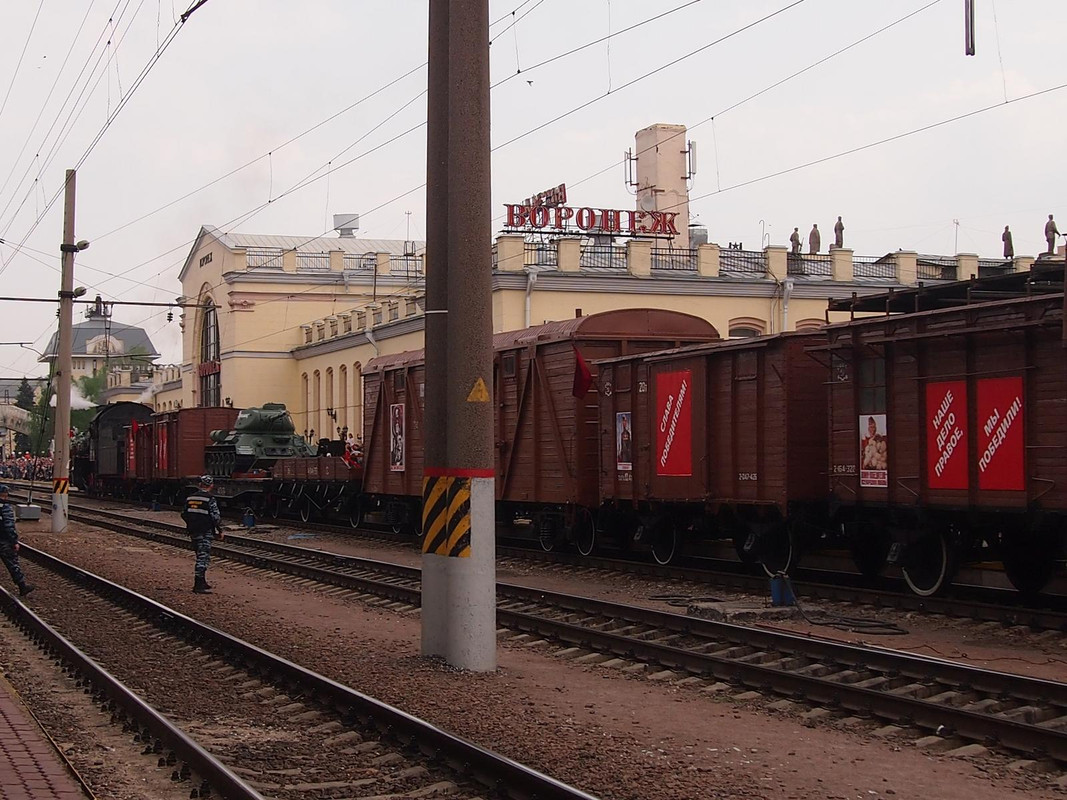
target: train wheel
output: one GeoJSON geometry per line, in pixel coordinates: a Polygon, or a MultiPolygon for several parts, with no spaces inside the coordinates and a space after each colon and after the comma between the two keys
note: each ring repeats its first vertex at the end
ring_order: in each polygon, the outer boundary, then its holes
{"type": "Polygon", "coordinates": [[[1002,534],[1001,549],[1001,556],[1005,572],[1012,584],[1021,594],[1029,596],[1038,595],[1053,577],[1063,556],[1059,540],[1055,530],[1045,527],[1035,530],[1025,531],[1019,530],[1007,531],[1002,534]]]}
{"type": "Polygon", "coordinates": [[[652,556],[658,565],[668,565],[675,557],[678,547],[678,534],[676,526],[668,520],[664,520],[657,527],[652,541],[651,550],[652,556]]]}
{"type": "Polygon", "coordinates": [[[902,571],[909,589],[915,594],[921,596],[932,596],[942,591],[951,578],[951,555],[950,546],[944,534],[938,531],[926,534],[908,545],[905,551],[902,571]]]}
{"type": "Polygon", "coordinates": [[[762,535],[760,545],[760,563],[767,575],[772,577],[781,573],[788,573],[793,567],[796,555],[796,548],[791,526],[783,522],[772,527],[762,535]]]}
{"type": "Polygon", "coordinates": [[[275,494],[269,494],[265,502],[265,509],[272,519],[278,519],[281,514],[281,499],[275,494]]]}
{"type": "Polygon", "coordinates": [[[348,520],[351,528],[359,528],[363,521],[363,504],[362,499],[357,497],[349,506],[348,520]]]}
{"type": "Polygon", "coordinates": [[[301,521],[306,523],[311,521],[314,514],[314,508],[310,497],[304,497],[299,503],[299,513],[301,521]]]}
{"type": "Polygon", "coordinates": [[[538,541],[541,547],[544,552],[551,552],[555,549],[558,538],[555,519],[548,515],[543,515],[538,518],[537,524],[538,528],[538,541]]]}
{"type": "Polygon", "coordinates": [[[588,509],[582,507],[577,509],[572,530],[572,536],[578,551],[583,557],[592,555],[596,547],[596,529],[595,520],[592,514],[588,509]]]}

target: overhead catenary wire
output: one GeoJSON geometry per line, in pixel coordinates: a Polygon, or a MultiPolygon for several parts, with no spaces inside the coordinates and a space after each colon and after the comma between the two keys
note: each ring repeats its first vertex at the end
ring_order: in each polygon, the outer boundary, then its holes
{"type": "Polygon", "coordinates": [[[32,37],[42,10],[44,5],[44,0],[40,0],[28,33],[15,68],[12,73],[10,81],[2,102],[0,102],[0,118],[2,118],[4,112],[25,58],[26,52],[32,37]]]}

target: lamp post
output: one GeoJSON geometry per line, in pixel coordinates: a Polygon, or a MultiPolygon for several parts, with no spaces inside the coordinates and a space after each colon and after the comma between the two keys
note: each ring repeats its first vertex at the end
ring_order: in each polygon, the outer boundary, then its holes
{"type": "Polygon", "coordinates": [[[69,168],[66,172],[64,229],[63,240],[60,248],[62,255],[61,286],[59,293],[59,314],[56,380],[56,409],[51,528],[53,533],[65,532],[68,522],[70,430],[70,412],[73,333],[73,299],[85,294],[85,288],[74,289],[73,282],[74,254],[89,247],[88,241],[74,241],[76,171],[69,168]]]}

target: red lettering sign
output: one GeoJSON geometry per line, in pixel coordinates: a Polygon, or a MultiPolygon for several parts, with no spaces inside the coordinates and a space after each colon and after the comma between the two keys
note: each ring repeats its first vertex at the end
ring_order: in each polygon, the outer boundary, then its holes
{"type": "Polygon", "coordinates": [[[536,204],[505,204],[506,216],[505,227],[511,229],[537,229],[550,228],[564,233],[573,221],[578,230],[585,232],[613,234],[646,234],[663,237],[672,237],[680,235],[675,222],[679,214],[673,212],[600,209],[589,207],[574,208],[564,205],[554,205],[546,200],[536,202],[536,198],[531,198],[536,204]]]}
{"type": "Polygon", "coordinates": [[[978,381],[977,392],[978,456],[979,490],[1021,490],[1025,489],[1024,470],[1024,421],[1023,382],[1021,377],[982,379],[978,381]]]}
{"type": "Polygon", "coordinates": [[[968,488],[967,386],[965,381],[929,382],[926,387],[927,453],[927,486],[932,489],[949,489],[964,490],[968,488]]]}
{"type": "Polygon", "coordinates": [[[663,476],[690,476],[692,472],[692,443],[691,439],[692,387],[691,370],[661,373],[656,375],[656,442],[656,474],[663,476]]]}

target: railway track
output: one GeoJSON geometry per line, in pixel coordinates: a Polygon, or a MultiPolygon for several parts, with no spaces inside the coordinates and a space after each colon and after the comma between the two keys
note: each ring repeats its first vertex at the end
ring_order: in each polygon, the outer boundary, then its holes
{"type": "MultiPolygon", "coordinates": [[[[1049,597],[1044,605],[1028,605],[1016,592],[955,585],[945,596],[922,597],[900,590],[890,581],[885,582],[886,588],[875,588],[859,585],[857,576],[834,575],[829,579],[812,570],[801,569],[792,579],[797,596],[803,599],[853,604],[878,609],[893,609],[905,612],[918,612],[981,622],[995,622],[1008,627],[1023,626],[1039,631],[1059,631],[1067,634],[1067,598],[1049,597]]],[[[699,565],[659,565],[654,563],[604,555],[586,556],[560,551],[544,552],[538,549],[497,544],[497,557],[549,563],[635,575],[658,580],[682,580],[702,585],[712,590],[731,590],[765,596],[769,589],[767,576],[753,574],[740,563],[713,562],[713,566],[699,565]]],[[[412,536],[387,530],[360,528],[358,534],[398,544],[411,544],[412,536]]],[[[324,522],[298,522],[302,530],[351,535],[353,528],[324,522]]],[[[34,494],[44,497],[49,495],[38,490],[34,494]]]]}
{"type": "Polygon", "coordinates": [[[49,595],[63,600],[52,604],[46,621],[0,590],[0,607],[41,646],[81,675],[86,687],[144,746],[143,754],[172,774],[172,781],[189,781],[192,797],[218,796],[240,800],[258,800],[263,795],[241,775],[255,775],[258,785],[271,776],[308,776],[269,786],[269,795],[278,799],[305,797],[309,791],[344,789],[347,797],[416,796],[443,794],[458,798],[591,800],[591,796],[442,730],[401,711],[34,548],[23,545],[23,554],[64,585],[50,587],[49,595]],[[268,731],[254,746],[243,746],[243,736],[268,731]],[[206,721],[196,699],[207,700],[212,712],[206,721]],[[182,727],[194,729],[209,741],[200,743],[182,727]],[[140,697],[122,683],[137,684],[140,697]]]}
{"type": "MultiPolygon", "coordinates": [[[[498,587],[498,622],[524,641],[554,643],[569,657],[642,672],[656,669],[679,681],[703,683],[708,690],[723,689],[721,683],[860,715],[963,742],[998,745],[1009,750],[1067,763],[1067,684],[984,670],[943,660],[878,648],[855,646],[773,631],[756,629],[501,583],[498,587]]],[[[420,571],[413,568],[232,535],[214,549],[219,556],[256,568],[286,574],[331,587],[343,587],[365,598],[385,598],[412,609],[420,605],[420,571]]],[[[157,521],[131,520],[102,512],[78,512],[76,516],[91,524],[181,547],[189,546],[181,527],[157,521]]]]}

